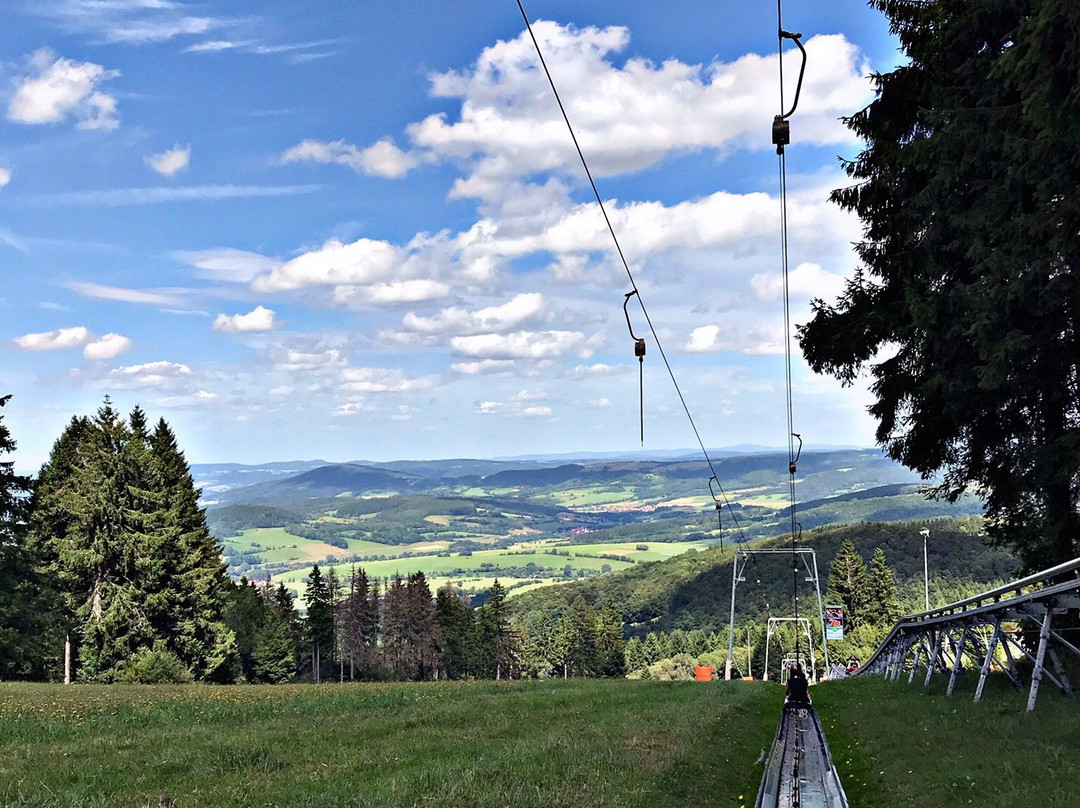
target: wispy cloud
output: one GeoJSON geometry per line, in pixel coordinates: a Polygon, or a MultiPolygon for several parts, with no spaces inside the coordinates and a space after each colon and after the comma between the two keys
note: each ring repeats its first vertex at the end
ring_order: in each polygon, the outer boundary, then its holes
{"type": "Polygon", "coordinates": [[[273,186],[230,185],[226,184],[172,187],[124,188],[42,194],[24,198],[23,204],[33,207],[72,206],[96,206],[113,207],[190,201],[289,196],[306,194],[318,191],[322,186],[317,184],[273,186]]]}
{"type": "Polygon", "coordinates": [[[139,304],[145,304],[161,306],[183,306],[183,298],[175,293],[151,290],[140,290],[109,286],[88,282],[70,282],[64,286],[84,297],[139,304]]]}
{"type": "Polygon", "coordinates": [[[167,41],[177,37],[204,35],[213,30],[227,25],[229,20],[191,13],[192,5],[171,0],[40,0],[35,9],[39,15],[53,21],[66,31],[87,35],[108,43],[148,44],[167,41]]]}
{"type": "Polygon", "coordinates": [[[230,248],[212,248],[203,250],[184,250],[171,252],[170,256],[176,260],[199,269],[204,277],[237,282],[248,282],[261,273],[270,272],[282,263],[276,259],[257,253],[230,248]]]}

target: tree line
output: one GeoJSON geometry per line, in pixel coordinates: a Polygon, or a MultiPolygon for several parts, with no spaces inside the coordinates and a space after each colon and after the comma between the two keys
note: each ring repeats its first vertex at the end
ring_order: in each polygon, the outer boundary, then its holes
{"type": "MultiPolygon", "coordinates": [[[[524,676],[621,676],[624,670],[622,618],[610,603],[598,611],[579,599],[564,618],[532,634],[510,618],[505,587],[496,580],[477,608],[449,585],[433,596],[423,573],[380,581],[355,568],[346,583],[314,566],[304,591],[308,614],[301,616],[285,586],[228,579],[219,541],[210,533],[188,464],[164,418],[151,427],[139,406],[124,419],[108,398],[93,417],[72,417],[34,480],[15,473],[12,461],[0,461],[0,678],[102,682],[280,682],[292,680],[514,678],[524,676]]],[[[13,451],[16,445],[0,415],[0,457],[13,451]]]]}
{"type": "Polygon", "coordinates": [[[299,626],[294,613],[290,617],[291,597],[281,584],[275,589],[268,580],[261,588],[241,582],[246,601],[263,605],[244,611],[245,624],[237,623],[240,654],[245,661],[243,678],[250,681],[270,681],[259,671],[279,671],[293,663],[295,676],[316,681],[464,679],[468,678],[505,679],[509,678],[623,676],[625,667],[622,617],[611,602],[597,610],[579,597],[568,613],[544,630],[531,632],[510,616],[506,590],[497,579],[475,608],[460,590],[447,583],[433,595],[423,572],[383,580],[368,576],[363,568],[354,567],[346,582],[340,581],[333,568],[324,572],[315,564],[305,582],[306,619],[299,626]],[[291,647],[262,640],[268,635],[285,636],[276,626],[281,616],[290,627],[291,647]]]}

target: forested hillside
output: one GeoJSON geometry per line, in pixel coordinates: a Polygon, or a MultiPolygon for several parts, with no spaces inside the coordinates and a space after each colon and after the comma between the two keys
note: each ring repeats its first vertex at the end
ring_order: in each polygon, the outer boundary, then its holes
{"type": "MultiPolygon", "coordinates": [[[[594,605],[612,599],[625,617],[629,636],[640,636],[652,631],[680,629],[713,631],[727,628],[730,614],[733,550],[729,547],[684,554],[668,561],[639,564],[627,571],[523,594],[513,600],[513,612],[529,625],[539,625],[564,615],[578,595],[594,605]]],[[[1018,562],[1008,551],[987,547],[980,518],[959,520],[941,519],[917,522],[875,523],[819,528],[804,533],[803,546],[814,548],[823,590],[833,560],[845,540],[850,541],[867,561],[879,547],[896,575],[903,610],[912,611],[922,607],[922,541],[918,530],[930,528],[929,559],[932,599],[939,604],[1013,576],[1018,562]]],[[[748,564],[745,581],[737,589],[736,622],[759,621],[768,615],[782,616],[792,613],[790,557],[757,557],[748,564]]],[[[800,597],[810,604],[814,589],[800,576],[800,597]]],[[[783,538],[755,543],[754,547],[787,547],[783,538]]]]}

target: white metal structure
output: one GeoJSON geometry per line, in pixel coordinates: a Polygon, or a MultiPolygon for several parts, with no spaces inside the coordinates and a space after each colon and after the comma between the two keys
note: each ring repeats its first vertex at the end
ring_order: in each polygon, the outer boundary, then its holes
{"type": "Polygon", "coordinates": [[[1053,629],[1054,616],[1080,613],[1080,557],[1073,560],[975,596],[921,613],[902,617],[879,648],[858,673],[882,673],[895,682],[906,669],[910,684],[921,661],[926,667],[924,686],[928,685],[934,672],[950,672],[947,694],[951,695],[965,658],[977,665],[980,674],[973,701],[980,701],[987,676],[1000,648],[1003,658],[1001,667],[1018,689],[1023,685],[1015,660],[1024,656],[1033,664],[1027,704],[1028,712],[1034,709],[1042,678],[1048,678],[1069,697],[1075,695],[1057,651],[1080,655],[1080,648],[1053,629]],[[1007,621],[1030,625],[1039,630],[1037,648],[1029,649],[1019,636],[1010,633],[1003,624],[1007,621]]]}
{"type": "MultiPolygon", "coordinates": [[[[766,644],[764,680],[768,680],[769,665],[768,664],[771,641],[779,626],[784,623],[796,623],[796,631],[800,631],[806,639],[806,647],[810,662],[808,680],[812,683],[817,682],[816,669],[812,647],[811,629],[809,619],[804,617],[769,617],[768,622],[766,644]]],[[[798,661],[806,673],[805,657],[801,653],[797,657],[785,656],[782,665],[782,670],[792,662],[798,661]]],[[[780,680],[783,684],[786,680],[782,673],[780,680]]]]}
{"type": "MultiPolygon", "coordinates": [[[[823,603],[815,552],[812,548],[800,547],[792,549],[769,548],[757,549],[738,548],[734,556],[729,631],[729,644],[727,660],[725,666],[725,679],[730,680],[734,663],[734,647],[736,594],[737,584],[746,580],[744,573],[747,564],[751,557],[757,555],[788,555],[800,559],[806,572],[805,582],[813,583],[817,599],[817,618],[820,624],[824,663],[824,671],[829,669],[828,651],[825,636],[825,627],[823,603]]],[[[772,618],[770,618],[770,635],[772,630],[772,618]]],[[[812,648],[812,644],[808,640],[808,648],[812,648]]]]}

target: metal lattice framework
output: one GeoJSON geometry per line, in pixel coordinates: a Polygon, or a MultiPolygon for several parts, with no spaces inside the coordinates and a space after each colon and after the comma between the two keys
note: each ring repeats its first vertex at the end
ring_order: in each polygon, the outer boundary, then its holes
{"type": "Polygon", "coordinates": [[[1041,682],[1046,677],[1069,697],[1075,695],[1058,652],[1070,652],[1080,657],[1080,649],[1054,629],[1053,621],[1080,615],[1080,558],[1065,563],[972,597],[920,613],[902,617],[875,653],[857,673],[862,674],[883,674],[892,681],[898,681],[903,672],[908,671],[908,683],[912,682],[921,663],[926,667],[924,686],[928,686],[935,672],[950,673],[947,694],[951,695],[965,659],[981,672],[973,700],[979,702],[991,666],[995,664],[1007,675],[1018,690],[1024,686],[1017,661],[1024,657],[1032,663],[1027,710],[1034,709],[1041,682]],[[1037,648],[1031,649],[1026,645],[1020,631],[1009,631],[1006,622],[1038,628],[1037,648]]]}
{"type": "Polygon", "coordinates": [[[791,556],[794,564],[796,558],[800,559],[806,572],[805,581],[814,585],[817,599],[817,620],[820,622],[825,671],[829,671],[828,651],[825,636],[825,626],[823,604],[815,552],[812,548],[798,547],[793,549],[769,548],[756,549],[738,548],[735,554],[732,580],[728,654],[725,666],[725,679],[730,680],[734,663],[734,652],[736,593],[738,583],[746,581],[745,568],[751,557],[758,555],[784,555],[791,556]]]}

